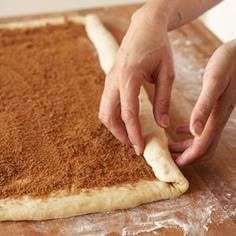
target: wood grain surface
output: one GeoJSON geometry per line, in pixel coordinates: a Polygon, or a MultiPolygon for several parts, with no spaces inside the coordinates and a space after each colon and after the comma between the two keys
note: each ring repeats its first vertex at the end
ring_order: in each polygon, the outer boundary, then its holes
{"type": "MultiPolygon", "coordinates": [[[[223,134],[217,151],[213,159],[187,167],[182,171],[190,183],[190,187],[186,194],[176,199],[172,199],[144,205],[133,209],[86,215],[65,219],[37,222],[6,222],[0,223],[0,236],[13,235],[25,235],[29,236],[34,235],[236,235],[236,151],[236,143],[235,139],[236,129],[235,125],[236,121],[236,114],[235,110],[223,134]]],[[[184,122],[188,122],[191,111],[199,94],[201,87],[201,80],[205,65],[215,49],[221,45],[221,42],[198,21],[196,21],[170,33],[170,37],[172,44],[175,63],[176,78],[172,96],[171,115],[171,126],[168,130],[168,134],[172,140],[179,140],[187,137],[181,136],[175,134],[174,129],[175,126],[184,122]]],[[[99,15],[108,29],[112,32],[120,43],[128,27],[132,13],[140,6],[138,5],[132,5],[130,6],[124,6],[81,11],[68,12],[54,15],[65,15],[95,13],[99,15]]],[[[9,19],[0,19],[0,23],[4,23],[14,21],[26,21],[33,18],[38,19],[49,15],[21,17],[9,19]]],[[[148,84],[147,88],[152,98],[152,88],[148,84]]]]}

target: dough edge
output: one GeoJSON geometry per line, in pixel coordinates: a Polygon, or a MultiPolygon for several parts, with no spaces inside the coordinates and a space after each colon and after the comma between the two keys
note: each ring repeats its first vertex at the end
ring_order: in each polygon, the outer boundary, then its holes
{"type": "MultiPolygon", "coordinates": [[[[151,181],[142,180],[132,185],[128,184],[119,186],[114,186],[109,188],[105,187],[99,189],[83,190],[78,194],[69,196],[62,192],[58,192],[50,195],[48,199],[40,199],[29,197],[25,197],[18,199],[0,199],[0,221],[19,220],[43,220],[69,217],[89,213],[119,209],[134,207],[146,203],[155,201],[179,196],[185,192],[188,188],[188,182],[182,174],[175,164],[166,148],[167,143],[167,139],[165,135],[164,130],[158,127],[153,129],[156,125],[150,117],[151,104],[148,100],[145,90],[142,87],[140,97],[141,113],[140,115],[143,133],[145,137],[146,147],[144,152],[144,156],[147,162],[152,168],[157,180],[151,181]],[[158,153],[156,151],[156,146],[161,147],[163,143],[163,148],[159,148],[158,153]]],[[[107,73],[114,61],[116,53],[118,49],[118,45],[111,33],[107,31],[96,15],[88,15],[86,16],[55,17],[29,21],[20,23],[0,24],[0,28],[16,29],[17,28],[28,28],[41,27],[48,24],[56,25],[65,23],[66,20],[85,25],[88,36],[97,50],[100,63],[103,70],[107,73]]]]}
{"type": "Polygon", "coordinates": [[[90,213],[135,207],[142,204],[162,199],[165,199],[171,195],[173,197],[177,197],[183,193],[179,190],[177,193],[174,189],[174,187],[168,188],[168,191],[161,191],[167,188],[167,183],[159,181],[149,181],[141,180],[133,185],[129,184],[106,188],[108,187],[97,189],[81,191],[80,194],[67,195],[62,192],[58,192],[45,199],[40,199],[28,197],[17,199],[10,199],[0,200],[0,220],[3,221],[40,220],[63,218],[85,214],[90,213]],[[176,195],[172,195],[173,190],[176,195]]]}
{"type": "Polygon", "coordinates": [[[52,25],[59,25],[63,24],[67,21],[68,21],[80,24],[85,24],[86,17],[85,16],[75,15],[73,16],[63,16],[47,17],[39,19],[24,20],[21,22],[16,22],[4,23],[0,24],[0,29],[18,29],[33,28],[37,28],[45,26],[49,24],[52,25]]]}

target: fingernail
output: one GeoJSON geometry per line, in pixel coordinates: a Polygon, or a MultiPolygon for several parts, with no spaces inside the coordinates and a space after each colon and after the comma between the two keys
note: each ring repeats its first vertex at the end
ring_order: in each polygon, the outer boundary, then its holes
{"type": "Polygon", "coordinates": [[[200,136],[202,133],[204,128],[203,124],[199,121],[196,121],[193,126],[193,135],[196,136],[200,136]]]}
{"type": "Polygon", "coordinates": [[[133,145],[135,152],[138,156],[141,154],[137,145],[133,145]]]}
{"type": "Polygon", "coordinates": [[[161,116],[161,125],[166,128],[167,127],[169,126],[169,116],[166,114],[165,114],[161,116]]]}

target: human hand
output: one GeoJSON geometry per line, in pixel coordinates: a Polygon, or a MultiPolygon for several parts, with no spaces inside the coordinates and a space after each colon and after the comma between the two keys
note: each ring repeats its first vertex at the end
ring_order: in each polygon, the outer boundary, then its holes
{"type": "Polygon", "coordinates": [[[190,125],[182,125],[176,128],[176,133],[191,133],[194,137],[187,140],[175,143],[169,145],[170,150],[178,166],[182,167],[196,160],[206,160],[212,157],[219,141],[222,131],[236,103],[236,40],[233,40],[219,47],[212,56],[204,72],[202,90],[197,102],[191,114],[190,125]]]}
{"type": "Polygon", "coordinates": [[[154,84],[155,88],[154,105],[154,115],[156,120],[160,126],[165,127],[169,126],[169,121],[168,114],[172,85],[174,78],[172,55],[171,49],[167,33],[167,17],[164,11],[152,16],[150,8],[143,7],[132,16],[132,21],[119,49],[114,65],[108,74],[106,78],[104,90],[101,101],[99,113],[99,118],[104,125],[113,133],[113,135],[123,143],[133,145],[135,150],[138,155],[142,154],[144,147],[144,142],[142,137],[139,116],[139,102],[138,97],[144,80],[154,84]]]}

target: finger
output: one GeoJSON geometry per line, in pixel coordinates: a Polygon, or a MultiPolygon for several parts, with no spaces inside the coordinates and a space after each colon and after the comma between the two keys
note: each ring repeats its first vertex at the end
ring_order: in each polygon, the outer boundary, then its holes
{"type": "Polygon", "coordinates": [[[179,126],[178,125],[175,129],[175,132],[181,134],[191,134],[189,124],[184,124],[179,126]]]}
{"type": "Polygon", "coordinates": [[[193,141],[193,139],[189,139],[184,141],[183,141],[170,144],[169,145],[169,149],[172,154],[172,152],[175,153],[181,153],[183,152],[192,145],[193,141]]]}
{"type": "Polygon", "coordinates": [[[125,144],[130,145],[131,143],[128,137],[125,126],[120,118],[120,107],[118,106],[114,106],[112,105],[116,103],[112,100],[120,99],[118,97],[114,96],[113,99],[108,100],[108,98],[105,94],[102,98],[100,107],[99,116],[100,121],[104,124],[115,137],[121,142],[125,144]],[[108,101],[110,102],[105,102],[108,101]]]}
{"type": "Polygon", "coordinates": [[[104,89],[101,100],[99,112],[99,119],[120,142],[130,145],[131,144],[127,134],[126,129],[121,119],[120,109],[120,98],[118,89],[114,86],[110,84],[110,79],[108,76],[105,83],[104,89]]]}
{"type": "Polygon", "coordinates": [[[128,137],[128,135],[124,124],[123,123],[123,122],[119,117],[116,121],[115,119],[112,125],[112,129],[111,127],[110,131],[121,143],[128,145],[131,145],[131,143],[128,137]]]}
{"type": "Polygon", "coordinates": [[[165,128],[169,126],[169,109],[171,96],[172,86],[174,79],[174,71],[172,61],[173,60],[169,58],[167,62],[163,62],[160,66],[159,73],[157,73],[155,80],[155,84],[154,105],[154,115],[157,122],[160,126],[165,128]]]}
{"type": "Polygon", "coordinates": [[[144,147],[144,142],[141,131],[141,127],[139,119],[139,100],[138,98],[140,91],[141,86],[143,82],[143,77],[131,71],[132,72],[126,73],[127,72],[121,74],[120,83],[121,110],[121,115],[122,119],[125,124],[129,139],[133,145],[134,148],[137,155],[141,155],[143,151],[144,147]]]}
{"type": "Polygon", "coordinates": [[[204,156],[208,155],[208,152],[211,146],[214,142],[214,140],[216,136],[216,131],[211,130],[210,132],[208,131],[207,133],[206,128],[200,137],[195,137],[191,146],[184,151],[176,160],[176,164],[180,167],[182,167],[191,163],[197,160],[197,159],[201,159],[204,156]]]}
{"type": "Polygon", "coordinates": [[[227,95],[227,90],[217,102],[206,124],[204,131],[200,137],[195,137],[193,144],[189,148],[184,151],[182,155],[176,159],[177,165],[182,166],[186,165],[196,160],[209,155],[213,152],[217,145],[223,129],[232,111],[234,106],[232,100],[231,93],[227,95]]]}
{"type": "MultiPolygon", "coordinates": [[[[231,69],[228,62],[227,58],[232,51],[225,50],[228,47],[220,47],[213,55],[210,59],[206,68],[203,79],[203,88],[199,99],[192,113],[190,122],[191,132],[196,136],[200,136],[204,128],[208,118],[212,110],[216,103],[223,94],[227,90],[227,96],[224,95],[224,97],[228,97],[228,95],[236,99],[235,92],[235,81],[231,75],[227,74],[231,69]]],[[[217,114],[220,116],[222,114],[217,114]]]]}
{"type": "Polygon", "coordinates": [[[221,133],[219,133],[214,139],[212,143],[209,147],[207,151],[204,155],[199,158],[195,160],[195,163],[199,163],[207,161],[211,159],[212,159],[212,158],[214,155],[218,144],[221,136],[221,133]]]}
{"type": "Polygon", "coordinates": [[[190,120],[190,127],[191,133],[195,136],[200,136],[202,133],[209,117],[217,101],[222,93],[223,93],[221,84],[217,81],[221,81],[209,73],[205,73],[203,79],[203,86],[198,100],[192,112],[190,120]]]}
{"type": "Polygon", "coordinates": [[[219,133],[212,142],[209,146],[206,152],[200,156],[195,158],[191,160],[192,159],[186,159],[186,161],[181,163],[178,159],[181,159],[183,155],[184,154],[179,155],[176,160],[176,163],[180,168],[185,166],[193,162],[196,163],[201,163],[209,160],[213,157],[217,146],[221,135],[219,133]]]}
{"type": "Polygon", "coordinates": [[[194,138],[194,141],[192,145],[188,148],[178,157],[177,157],[175,161],[176,163],[180,168],[185,166],[191,163],[201,157],[203,154],[199,152],[198,144],[196,143],[196,139],[198,138],[194,138]]]}

